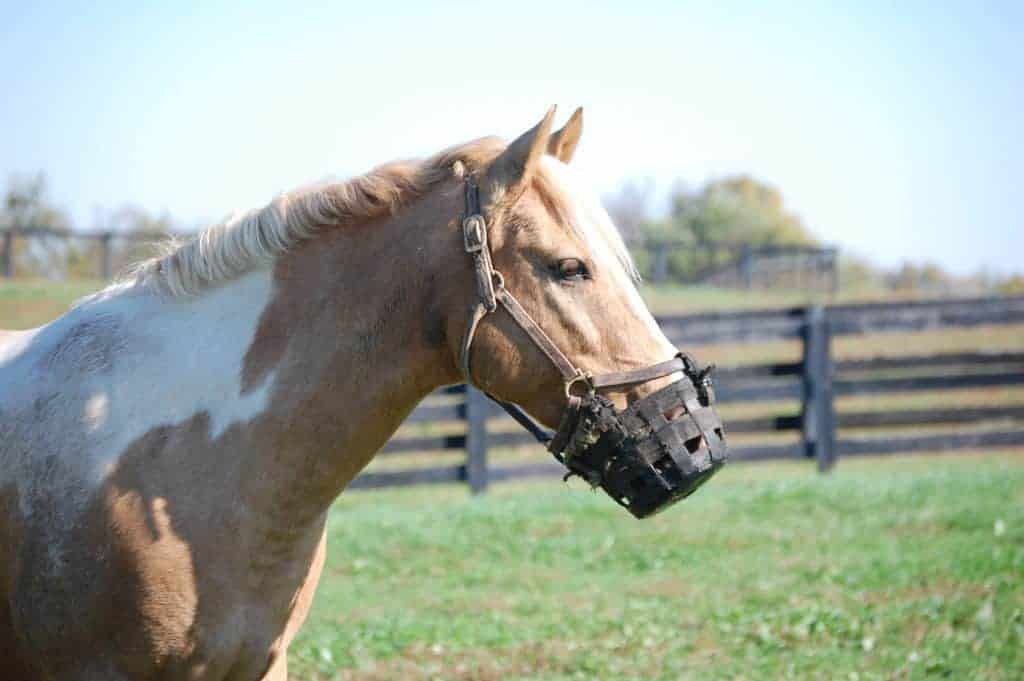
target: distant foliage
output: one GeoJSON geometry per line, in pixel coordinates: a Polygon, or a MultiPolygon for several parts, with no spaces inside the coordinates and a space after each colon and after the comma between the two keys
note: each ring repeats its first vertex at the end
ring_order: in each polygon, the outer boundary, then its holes
{"type": "Polygon", "coordinates": [[[699,243],[747,244],[754,246],[779,245],[813,245],[817,242],[804,225],[800,217],[786,209],[781,192],[775,187],[759,181],[748,175],[740,175],[711,181],[693,193],[680,184],[671,195],[671,215],[662,225],[652,224],[649,228],[651,235],[699,243]]]}
{"type": "MultiPolygon", "coordinates": [[[[102,247],[99,240],[91,238],[75,238],[68,215],[51,198],[46,176],[42,173],[28,176],[14,175],[8,179],[0,212],[0,230],[46,230],[54,234],[36,234],[15,239],[13,258],[15,275],[21,277],[42,277],[50,279],[86,279],[99,277],[102,247]]],[[[112,232],[116,235],[144,235],[147,239],[114,238],[111,242],[111,261],[115,271],[122,270],[130,264],[155,254],[158,242],[174,229],[175,222],[168,213],[156,217],[138,206],[126,205],[103,217],[93,232],[112,232]]]]}
{"type": "Polygon", "coordinates": [[[115,273],[124,271],[136,263],[156,255],[166,241],[168,236],[178,230],[178,224],[169,213],[154,215],[137,205],[125,204],[106,217],[104,229],[120,234],[141,237],[136,239],[115,239],[112,257],[112,266],[115,273]]]}
{"type": "MultiPolygon", "coordinates": [[[[638,236],[631,241],[649,246],[664,244],[676,246],[667,262],[667,273],[670,278],[687,281],[712,268],[735,261],[739,247],[755,247],[793,245],[816,245],[817,241],[796,214],[786,209],[781,191],[746,174],[712,180],[694,191],[682,183],[676,185],[669,197],[669,215],[661,220],[646,217],[646,202],[638,206],[640,199],[647,199],[651,193],[636,191],[637,183],[628,183],[612,201],[610,211],[613,217],[620,220],[623,213],[634,220],[637,215],[645,216],[638,228],[629,230],[638,236]],[[625,201],[626,197],[633,198],[632,204],[625,201]],[[623,204],[631,209],[624,212],[623,204]]],[[[651,255],[644,249],[636,248],[638,264],[642,271],[650,271],[651,255]]]]}
{"type": "Polygon", "coordinates": [[[906,261],[896,270],[886,275],[886,281],[889,288],[894,291],[913,292],[929,292],[939,294],[952,292],[958,283],[957,278],[947,272],[939,265],[933,263],[915,264],[906,261]]]}
{"type": "MultiPolygon", "coordinates": [[[[8,180],[0,216],[0,230],[14,229],[41,228],[64,234],[69,233],[70,221],[66,213],[54,204],[49,196],[48,183],[43,172],[28,176],[12,175],[8,180]]],[[[74,247],[64,238],[45,238],[23,239],[15,241],[13,257],[15,275],[21,276],[43,276],[51,278],[61,278],[65,270],[65,263],[76,256],[74,247]]]]}
{"type": "Polygon", "coordinates": [[[1024,275],[1020,274],[1014,274],[1001,281],[998,285],[999,292],[1008,295],[1019,295],[1024,294],[1024,275]]]}
{"type": "Polygon", "coordinates": [[[0,214],[0,229],[36,227],[42,227],[64,232],[68,231],[70,222],[64,211],[54,205],[49,197],[48,184],[45,174],[41,172],[31,176],[14,175],[9,178],[4,196],[3,210],[0,214]]]}

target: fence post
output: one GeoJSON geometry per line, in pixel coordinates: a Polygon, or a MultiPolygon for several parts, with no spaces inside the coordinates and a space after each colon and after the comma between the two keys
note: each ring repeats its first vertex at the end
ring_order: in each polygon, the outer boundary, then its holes
{"type": "Polygon", "coordinates": [[[836,248],[831,248],[829,251],[830,289],[831,288],[830,292],[834,296],[838,294],[840,286],[840,271],[838,261],[838,253],[836,248]]]}
{"type": "Polygon", "coordinates": [[[6,278],[12,278],[14,275],[13,256],[14,246],[14,230],[12,228],[5,231],[3,235],[3,247],[0,253],[0,275],[6,278]]]}
{"type": "Polygon", "coordinates": [[[484,492],[488,485],[487,444],[487,415],[490,409],[487,396],[474,387],[467,384],[466,389],[466,471],[467,481],[473,494],[479,494],[484,492]]]}
{"type": "Polygon", "coordinates": [[[832,379],[833,369],[830,351],[831,333],[827,310],[821,306],[813,306],[806,309],[803,344],[803,399],[802,432],[805,455],[816,459],[819,471],[826,472],[834,466],[837,456],[835,448],[835,422],[832,379]]]}
{"type": "Polygon", "coordinates": [[[740,276],[743,288],[750,290],[753,286],[753,253],[750,244],[743,244],[740,257],[740,276]]]}
{"type": "Polygon", "coordinates": [[[111,266],[112,257],[111,248],[112,232],[104,232],[99,236],[100,246],[100,272],[102,280],[109,280],[112,276],[112,264],[111,266]]]}
{"type": "Polygon", "coordinates": [[[662,283],[666,281],[668,277],[668,264],[669,248],[667,244],[663,243],[653,244],[653,257],[652,280],[655,283],[662,283]]]}

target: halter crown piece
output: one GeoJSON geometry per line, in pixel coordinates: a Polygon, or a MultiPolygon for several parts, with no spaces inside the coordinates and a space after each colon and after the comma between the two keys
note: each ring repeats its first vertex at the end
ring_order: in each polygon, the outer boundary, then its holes
{"type": "Polygon", "coordinates": [[[470,365],[472,342],[481,319],[502,307],[558,369],[562,377],[568,405],[559,427],[553,435],[535,423],[520,407],[487,394],[549,450],[573,474],[581,476],[593,486],[599,486],[637,517],[646,517],[691,494],[725,463],[727,453],[722,425],[712,406],[714,398],[709,369],[701,369],[693,359],[681,352],[669,360],[638,369],[594,375],[574,365],[510,293],[501,274],[494,269],[487,241],[487,224],[481,209],[478,186],[470,178],[465,181],[465,217],[462,224],[464,247],[474,262],[477,294],[461,345],[460,366],[466,381],[473,384],[470,365]],[[598,393],[599,389],[634,385],[680,372],[683,377],[617,411],[611,401],[598,393]]]}

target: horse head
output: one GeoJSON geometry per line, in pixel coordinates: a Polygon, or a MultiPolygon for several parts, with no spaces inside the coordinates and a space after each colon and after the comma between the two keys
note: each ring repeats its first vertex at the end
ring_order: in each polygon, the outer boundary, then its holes
{"type": "Polygon", "coordinates": [[[582,113],[579,109],[562,129],[552,133],[553,108],[541,121],[480,168],[461,168],[466,207],[461,226],[464,271],[450,279],[449,299],[465,312],[452,314],[453,324],[463,323],[461,330],[447,334],[463,376],[523,420],[518,404],[535,419],[555,430],[548,447],[569,470],[602,488],[637,516],[647,516],[690,494],[724,464],[726,452],[721,424],[714,410],[709,374],[669,342],[638,293],[636,270],[621,237],[595,195],[588,191],[569,165],[582,132],[582,113]]]}

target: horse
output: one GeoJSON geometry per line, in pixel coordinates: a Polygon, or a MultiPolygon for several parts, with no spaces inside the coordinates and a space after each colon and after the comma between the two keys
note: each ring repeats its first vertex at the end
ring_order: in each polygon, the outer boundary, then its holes
{"type": "MultiPolygon", "coordinates": [[[[329,506],[381,448],[419,401],[438,387],[466,381],[548,427],[564,426],[567,412],[593,426],[601,409],[617,415],[682,380],[688,408],[660,402],[648,410],[671,426],[680,413],[711,409],[694,396],[703,383],[664,335],[638,294],[636,268],[608,215],[569,164],[582,132],[582,110],[553,132],[553,110],[509,145],[491,136],[450,148],[424,160],[390,162],[362,176],[283,193],[264,207],[231,217],[140,265],[44,327],[0,334],[0,654],[6,678],[33,681],[150,679],[285,680],[288,648],[308,613],[325,560],[325,523],[329,506]]],[[[704,451],[716,423],[679,426],[690,451],[704,451]]],[[[580,439],[583,426],[561,427],[564,452],[580,439]]],[[[569,469],[592,474],[581,454],[569,469]]]]}

